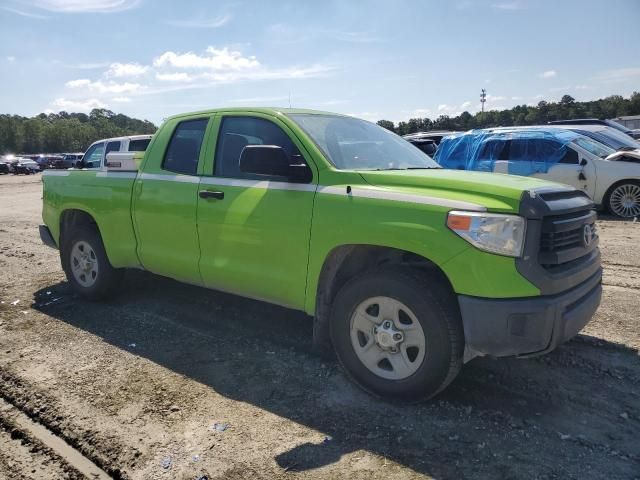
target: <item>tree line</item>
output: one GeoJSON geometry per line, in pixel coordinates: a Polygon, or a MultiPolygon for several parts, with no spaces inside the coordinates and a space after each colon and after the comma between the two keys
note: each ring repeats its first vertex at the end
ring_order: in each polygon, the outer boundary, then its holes
{"type": "Polygon", "coordinates": [[[41,153],[84,152],[89,145],[99,139],[138,134],[153,134],[157,129],[154,124],[146,120],[135,119],[122,114],[118,114],[106,109],[93,109],[89,114],[60,112],[47,114],[43,113],[31,118],[16,115],[0,114],[0,153],[34,154],[41,153]]]}
{"type": "Polygon", "coordinates": [[[559,102],[540,101],[537,106],[519,105],[507,110],[493,110],[472,114],[466,111],[457,116],[453,117],[442,115],[435,119],[425,118],[412,118],[407,121],[401,121],[396,125],[388,120],[379,120],[377,124],[401,135],[430,130],[454,130],[465,131],[471,129],[504,126],[512,126],[545,124],[549,121],[580,118],[613,118],[621,116],[640,114],[640,92],[635,92],[628,98],[619,95],[615,95],[593,101],[579,102],[569,95],[564,95],[559,102]]]}
{"type": "MultiPolygon", "coordinates": [[[[83,152],[91,144],[98,139],[138,134],[152,134],[158,128],[149,121],[136,119],[104,109],[93,109],[89,114],[60,112],[47,114],[43,113],[31,118],[16,115],[0,114],[0,154],[9,153],[26,154],[64,152],[83,152]]],[[[455,117],[440,115],[437,119],[423,118],[413,118],[395,124],[388,120],[379,120],[377,124],[401,135],[430,130],[465,130],[488,127],[543,124],[553,120],[580,118],[614,118],[619,116],[640,114],[640,92],[635,92],[628,98],[616,95],[592,101],[578,102],[569,95],[564,95],[559,102],[540,101],[536,106],[519,105],[507,110],[494,110],[472,114],[466,111],[455,117]]]]}

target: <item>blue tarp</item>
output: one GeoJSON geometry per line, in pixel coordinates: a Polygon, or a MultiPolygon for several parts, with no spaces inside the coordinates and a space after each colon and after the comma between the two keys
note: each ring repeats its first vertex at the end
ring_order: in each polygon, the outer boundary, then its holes
{"type": "Polygon", "coordinates": [[[567,144],[581,135],[566,130],[552,129],[506,130],[472,130],[468,132],[454,135],[442,139],[434,158],[443,168],[491,172],[498,171],[511,174],[527,176],[536,173],[545,173],[554,165],[566,157],[569,151],[567,144]],[[498,161],[500,168],[495,168],[498,161]]]}

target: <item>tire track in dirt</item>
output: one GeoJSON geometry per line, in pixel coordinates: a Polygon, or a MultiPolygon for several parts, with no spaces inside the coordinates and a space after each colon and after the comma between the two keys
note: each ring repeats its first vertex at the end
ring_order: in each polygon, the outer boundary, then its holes
{"type": "MultiPolygon", "coordinates": [[[[42,425],[34,421],[17,408],[0,397],[0,429],[10,434],[11,439],[20,440],[21,446],[29,446],[29,453],[37,453],[48,459],[47,472],[38,472],[32,468],[33,460],[26,464],[17,461],[13,466],[17,470],[24,467],[31,470],[31,473],[42,475],[51,474],[51,470],[61,470],[69,480],[84,479],[109,480],[113,478],[75,449],[42,425]]],[[[7,443],[6,448],[14,451],[20,448],[16,445],[11,445],[7,442],[2,443],[7,443]]]]}
{"type": "Polygon", "coordinates": [[[4,408],[3,413],[0,412],[0,426],[7,425],[13,431],[35,443],[42,445],[43,451],[50,451],[49,455],[62,465],[67,465],[69,470],[77,472],[79,478],[90,478],[128,480],[127,476],[115,464],[114,459],[127,457],[120,450],[124,451],[115,440],[109,452],[103,452],[95,447],[95,440],[93,432],[87,430],[81,431],[75,429],[64,409],[60,409],[56,400],[45,395],[37,387],[28,385],[24,381],[0,366],[0,409],[4,408]]]}

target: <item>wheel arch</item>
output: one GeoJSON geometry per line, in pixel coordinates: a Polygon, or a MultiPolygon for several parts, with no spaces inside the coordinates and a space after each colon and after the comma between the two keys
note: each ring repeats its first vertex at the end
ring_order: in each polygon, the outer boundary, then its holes
{"type": "Polygon", "coordinates": [[[365,271],[375,269],[384,266],[403,266],[428,272],[440,280],[453,292],[453,287],[448,277],[442,269],[430,259],[410,251],[384,246],[364,244],[347,244],[335,247],[326,257],[321,269],[316,290],[313,335],[314,347],[322,353],[330,353],[329,318],[332,303],[340,288],[346,284],[349,279],[365,271]]]}
{"type": "Polygon", "coordinates": [[[87,225],[95,228],[101,236],[99,225],[92,214],[85,210],[77,208],[69,208],[64,210],[60,213],[59,226],[59,246],[63,246],[64,238],[71,230],[80,226],[87,225]]]}

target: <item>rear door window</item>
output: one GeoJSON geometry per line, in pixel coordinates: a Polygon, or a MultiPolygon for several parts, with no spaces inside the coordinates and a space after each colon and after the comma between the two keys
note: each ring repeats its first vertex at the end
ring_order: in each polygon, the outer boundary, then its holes
{"type": "Polygon", "coordinates": [[[129,141],[128,151],[133,152],[142,152],[146,151],[151,139],[137,139],[129,141]]]}
{"type": "Polygon", "coordinates": [[[163,170],[189,175],[196,175],[200,151],[209,119],[185,120],[178,124],[169,143],[162,166],[163,170]]]}

